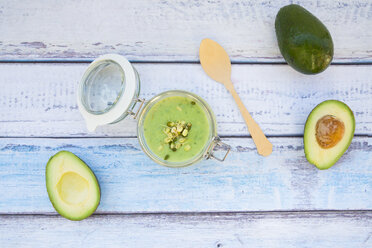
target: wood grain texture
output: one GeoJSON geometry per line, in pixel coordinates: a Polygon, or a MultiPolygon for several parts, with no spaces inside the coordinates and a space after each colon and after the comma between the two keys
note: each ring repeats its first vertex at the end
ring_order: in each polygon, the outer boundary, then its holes
{"type": "MultiPolygon", "coordinates": [[[[234,62],[283,62],[276,41],[274,25],[275,17],[280,8],[294,1],[289,0],[269,1],[255,0],[245,1],[235,0],[199,1],[178,0],[174,1],[155,0],[121,1],[106,1],[94,0],[78,2],[71,0],[61,2],[56,0],[32,1],[21,1],[3,0],[0,4],[0,60],[84,60],[89,61],[101,54],[110,53],[122,54],[135,61],[198,61],[197,51],[201,40],[207,37],[214,39],[224,46],[234,62]]],[[[372,51],[371,47],[372,35],[372,2],[367,0],[329,0],[325,1],[303,0],[298,2],[323,21],[332,35],[335,46],[334,62],[372,62],[372,51]]]]}
{"type": "MultiPolygon", "coordinates": [[[[261,127],[266,135],[275,136],[302,135],[307,116],[316,105],[325,100],[334,99],[344,101],[354,112],[356,120],[356,135],[372,135],[372,66],[365,65],[361,66],[340,65],[332,66],[322,74],[314,76],[308,76],[298,73],[285,65],[232,65],[232,81],[244,104],[261,127]]],[[[0,85],[1,89],[0,102],[0,136],[7,137],[83,137],[94,136],[98,137],[113,136],[135,137],[136,133],[136,122],[130,118],[114,125],[108,125],[99,128],[93,133],[88,133],[84,122],[77,108],[75,90],[88,64],[6,64],[0,64],[0,85]]],[[[223,136],[236,136],[249,135],[246,126],[232,97],[222,85],[211,80],[203,71],[199,64],[141,64],[135,64],[141,78],[141,97],[148,99],[164,91],[174,89],[181,89],[193,92],[204,98],[211,106],[217,118],[219,134],[223,136]]]]}
{"type": "Polygon", "coordinates": [[[337,213],[327,212],[325,213],[255,213],[219,214],[192,214],[184,215],[178,214],[168,215],[164,214],[156,215],[96,215],[80,222],[74,222],[55,216],[0,216],[0,242],[3,247],[86,247],[161,247],[165,248],[202,247],[220,248],[225,247],[250,247],[265,248],[269,247],[310,248],[316,247],[329,248],[337,247],[342,248],[348,248],[352,247],[365,248],[372,246],[372,212],[351,212],[337,213]]]}
{"type": "Polygon", "coordinates": [[[196,165],[181,169],[167,168],[153,163],[140,149],[137,139],[133,138],[50,139],[45,138],[37,139],[0,139],[0,213],[55,213],[48,198],[45,186],[45,166],[50,156],[61,150],[67,150],[73,152],[88,164],[95,173],[100,184],[102,193],[101,203],[97,213],[177,212],[205,212],[299,210],[357,209],[372,210],[372,138],[363,138],[359,137],[354,139],[348,151],[335,166],[328,170],[320,171],[305,160],[301,138],[271,138],[274,147],[272,156],[265,158],[258,155],[252,140],[248,138],[239,138],[223,139],[234,148],[224,163],[220,163],[213,160],[204,161],[196,165]]]}
{"type": "MultiPolygon", "coordinates": [[[[126,120],[114,125],[99,128],[96,133],[87,133],[84,122],[77,109],[75,89],[88,63],[0,63],[0,247],[199,247],[342,247],[372,247],[372,136],[372,107],[372,65],[333,65],[320,75],[312,76],[301,75],[286,65],[233,65],[232,81],[247,108],[266,133],[271,136],[301,136],[307,115],[321,101],[331,99],[343,100],[354,112],[356,120],[356,135],[350,148],[335,166],[325,171],[319,171],[305,160],[301,137],[270,137],[275,152],[268,158],[258,156],[252,140],[246,137],[224,138],[233,147],[232,152],[224,163],[208,160],[187,168],[179,169],[166,168],[152,162],[141,150],[135,135],[136,121],[126,120]],[[48,198],[45,186],[45,166],[50,156],[61,150],[69,150],[81,157],[95,172],[100,183],[102,194],[101,203],[95,215],[81,222],[68,221],[57,215],[48,198]]],[[[89,61],[104,53],[119,53],[133,61],[154,63],[133,64],[140,73],[142,84],[141,97],[149,98],[166,90],[183,89],[196,93],[209,102],[217,117],[219,134],[223,136],[248,136],[244,122],[232,98],[222,86],[210,80],[198,64],[157,62],[197,62],[199,42],[207,36],[221,43],[229,53],[234,63],[284,63],[276,43],[274,24],[275,15],[281,7],[294,1],[286,0],[271,1],[237,0],[193,1],[182,0],[92,1],[15,1],[5,0],[0,2],[0,61],[89,61]]],[[[322,20],[332,34],[335,46],[334,63],[372,63],[372,2],[365,0],[348,1],[344,0],[327,1],[303,0],[298,2],[322,20]]]]}

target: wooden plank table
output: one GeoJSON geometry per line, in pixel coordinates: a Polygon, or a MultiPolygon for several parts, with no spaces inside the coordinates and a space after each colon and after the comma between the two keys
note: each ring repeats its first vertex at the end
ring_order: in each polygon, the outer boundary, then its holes
{"type": "Polygon", "coordinates": [[[329,0],[325,1],[306,0],[296,1],[319,17],[329,29],[334,39],[335,51],[333,63],[325,72],[315,76],[301,75],[285,64],[277,47],[274,28],[275,16],[279,8],[293,1],[246,1],[230,0],[208,1],[164,0],[112,1],[15,1],[3,0],[0,4],[0,247],[323,247],[372,247],[372,1],[329,0]],[[98,128],[96,132],[89,133],[77,108],[75,89],[89,62],[104,53],[121,53],[133,62],[141,77],[141,96],[147,99],[166,90],[183,89],[199,94],[210,104],[217,117],[218,132],[224,141],[232,146],[232,152],[224,163],[208,160],[187,168],[173,169],[160,166],[151,161],[141,150],[136,137],[136,121],[127,119],[117,124],[98,128]],[[96,174],[102,190],[101,204],[93,216],[80,222],[66,220],[57,214],[49,201],[45,186],[45,166],[50,156],[61,150],[70,150],[87,162],[96,174]],[[303,128],[308,114],[318,103],[328,99],[338,99],[349,105],[354,112],[356,121],[355,137],[349,149],[336,165],[325,171],[320,171],[306,161],[303,150],[303,128]],[[258,156],[252,140],[232,98],[224,88],[207,77],[198,63],[199,42],[206,37],[213,38],[225,47],[232,59],[233,82],[244,103],[274,145],[272,156],[265,158],[258,156]]]}

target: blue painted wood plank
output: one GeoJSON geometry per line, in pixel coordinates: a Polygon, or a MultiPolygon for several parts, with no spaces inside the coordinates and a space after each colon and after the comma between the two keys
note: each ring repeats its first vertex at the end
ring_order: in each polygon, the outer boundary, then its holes
{"type": "Polygon", "coordinates": [[[50,156],[61,150],[70,150],[87,162],[96,174],[101,186],[102,194],[101,203],[97,211],[101,213],[168,212],[237,211],[305,210],[346,209],[372,209],[372,137],[356,137],[348,151],[334,167],[325,171],[320,171],[306,161],[304,156],[301,138],[270,138],[274,146],[274,153],[269,157],[265,158],[258,156],[251,138],[233,138],[223,140],[233,146],[233,151],[224,163],[209,160],[187,168],[177,169],[167,168],[156,164],[145,156],[135,138],[67,139],[32,138],[20,139],[0,139],[0,213],[54,213],[46,192],[44,174],[45,166],[50,156]]]}

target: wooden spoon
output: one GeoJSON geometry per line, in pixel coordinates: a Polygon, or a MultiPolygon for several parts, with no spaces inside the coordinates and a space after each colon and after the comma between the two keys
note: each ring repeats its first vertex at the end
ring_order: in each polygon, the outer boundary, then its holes
{"type": "Polygon", "coordinates": [[[244,119],[255,144],[257,148],[258,153],[263,156],[269,156],[272,152],[272,145],[263,132],[259,126],[254,120],[248,111],[245,107],[237,93],[234,88],[231,79],[231,62],[228,55],[224,49],[216,42],[210,39],[203,39],[200,45],[199,54],[201,64],[203,68],[207,75],[216,81],[222,83],[232,95],[235,100],[244,119]]]}

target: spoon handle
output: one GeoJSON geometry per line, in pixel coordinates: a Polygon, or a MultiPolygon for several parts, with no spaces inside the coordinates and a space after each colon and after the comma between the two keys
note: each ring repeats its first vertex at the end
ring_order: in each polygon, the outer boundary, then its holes
{"type": "Polygon", "coordinates": [[[267,156],[271,154],[272,152],[272,145],[263,132],[259,126],[254,120],[246,108],[235,90],[231,81],[227,83],[225,83],[225,85],[228,90],[232,95],[245,121],[249,131],[255,144],[257,148],[258,153],[263,156],[267,156]]]}

